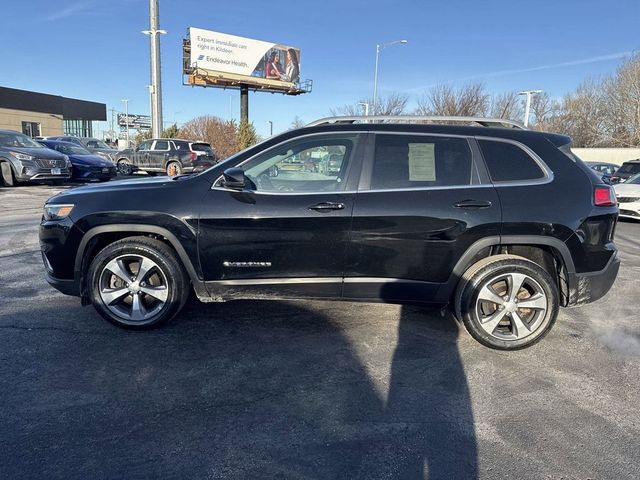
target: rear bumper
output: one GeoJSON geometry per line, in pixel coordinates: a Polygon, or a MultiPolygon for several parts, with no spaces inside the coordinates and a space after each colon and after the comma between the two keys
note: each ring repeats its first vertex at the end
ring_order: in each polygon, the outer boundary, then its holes
{"type": "Polygon", "coordinates": [[[614,254],[606,265],[604,269],[596,272],[582,273],[578,274],[574,273],[569,273],[569,282],[570,288],[568,306],[571,307],[593,302],[598,300],[606,295],[614,283],[618,273],[620,265],[620,261],[616,253],[614,254]]]}

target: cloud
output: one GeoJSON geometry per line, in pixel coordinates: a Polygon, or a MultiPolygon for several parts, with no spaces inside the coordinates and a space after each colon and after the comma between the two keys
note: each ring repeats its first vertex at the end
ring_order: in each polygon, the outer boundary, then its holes
{"type": "Polygon", "coordinates": [[[48,21],[54,21],[69,17],[75,15],[92,7],[93,6],[93,2],[88,1],[79,1],[70,5],[47,16],[43,17],[43,20],[48,21]]]}
{"type": "MultiPolygon", "coordinates": [[[[443,83],[448,83],[503,76],[524,73],[532,72],[572,66],[588,64],[624,58],[632,54],[632,51],[625,51],[598,56],[552,64],[548,64],[525,68],[517,69],[507,69],[494,71],[451,80],[443,83]]],[[[409,89],[411,91],[419,90],[432,87],[438,84],[433,84],[409,89]]]]}

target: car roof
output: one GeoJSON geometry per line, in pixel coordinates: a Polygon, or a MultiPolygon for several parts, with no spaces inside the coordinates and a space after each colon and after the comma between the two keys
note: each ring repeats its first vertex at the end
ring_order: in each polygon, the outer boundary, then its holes
{"type": "Polygon", "coordinates": [[[343,123],[312,125],[289,131],[293,132],[325,133],[336,132],[389,132],[445,134],[466,136],[489,137],[511,139],[517,141],[539,140],[541,136],[548,139],[558,147],[572,142],[569,136],[559,134],[515,128],[457,125],[429,124],[403,123],[390,123],[359,123],[347,124],[343,123]]]}

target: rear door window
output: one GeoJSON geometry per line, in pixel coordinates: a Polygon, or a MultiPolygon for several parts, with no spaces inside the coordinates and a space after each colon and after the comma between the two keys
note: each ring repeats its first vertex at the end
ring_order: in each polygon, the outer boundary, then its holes
{"type": "Polygon", "coordinates": [[[467,140],[463,138],[419,135],[404,135],[376,134],[375,151],[370,188],[374,190],[422,188],[426,187],[461,186],[471,184],[472,172],[472,154],[467,140]]]}
{"type": "Polygon", "coordinates": [[[544,178],[545,174],[540,165],[522,148],[515,144],[506,142],[490,140],[478,140],[487,167],[492,181],[497,182],[504,182],[538,180],[544,178]]]}
{"type": "Polygon", "coordinates": [[[155,151],[165,151],[169,150],[169,142],[165,140],[159,140],[157,141],[156,141],[154,146],[153,149],[155,151]]]}

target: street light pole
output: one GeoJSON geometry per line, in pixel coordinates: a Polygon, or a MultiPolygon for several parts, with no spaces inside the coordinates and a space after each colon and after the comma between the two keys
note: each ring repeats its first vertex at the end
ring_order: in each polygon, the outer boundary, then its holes
{"type": "Polygon", "coordinates": [[[525,127],[528,127],[530,112],[531,99],[533,95],[542,93],[542,90],[530,90],[526,91],[518,92],[518,95],[526,95],[524,122],[523,122],[525,127]]]}
{"type": "Polygon", "coordinates": [[[123,101],[125,105],[125,126],[126,124],[125,130],[126,144],[126,148],[130,148],[129,139],[129,124],[128,109],[128,105],[129,99],[122,99],[122,103],[123,101]]]}
{"type": "Polygon", "coordinates": [[[269,120],[268,121],[269,125],[270,123],[270,136],[273,136],[273,121],[269,120]]]}
{"type": "Polygon", "coordinates": [[[142,33],[150,36],[150,54],[151,84],[150,88],[151,96],[151,108],[152,134],[153,138],[160,138],[163,124],[162,115],[162,98],[161,75],[160,50],[160,42],[159,35],[168,33],[164,30],[159,29],[159,15],[158,0],[149,0],[150,24],[150,29],[142,32],[142,33]]]}
{"type": "Polygon", "coordinates": [[[363,107],[364,108],[364,112],[365,116],[369,116],[369,103],[367,102],[359,102],[359,104],[358,105],[363,107]]]}
{"type": "Polygon", "coordinates": [[[405,39],[376,45],[376,56],[374,78],[374,89],[373,94],[372,109],[373,115],[377,115],[377,90],[378,80],[379,60],[380,52],[385,48],[398,44],[405,44],[409,42],[405,39]]]}

